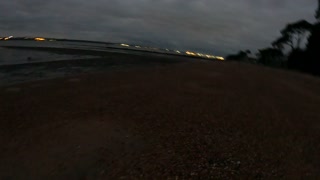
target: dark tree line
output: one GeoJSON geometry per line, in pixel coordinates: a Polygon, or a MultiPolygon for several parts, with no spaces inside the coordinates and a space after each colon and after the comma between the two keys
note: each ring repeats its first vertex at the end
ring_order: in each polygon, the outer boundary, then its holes
{"type": "Polygon", "coordinates": [[[226,60],[245,61],[252,62],[270,66],[280,67],[292,69],[309,73],[316,75],[320,75],[320,0],[318,0],[318,8],[316,11],[315,17],[317,21],[312,24],[305,20],[300,20],[289,24],[281,30],[281,36],[271,43],[271,47],[260,49],[256,60],[250,60],[248,51],[240,51],[238,54],[226,56],[226,60]]]}

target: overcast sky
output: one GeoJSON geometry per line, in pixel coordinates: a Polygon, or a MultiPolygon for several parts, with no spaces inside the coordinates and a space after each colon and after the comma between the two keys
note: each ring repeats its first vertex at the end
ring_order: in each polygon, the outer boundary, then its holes
{"type": "Polygon", "coordinates": [[[241,49],[249,49],[253,50],[268,46],[279,34],[279,30],[289,23],[303,18],[313,22],[313,17],[317,4],[317,0],[0,0],[0,36],[39,36],[106,41],[110,42],[131,43],[164,47],[184,50],[188,49],[220,55],[236,52],[241,49]]]}

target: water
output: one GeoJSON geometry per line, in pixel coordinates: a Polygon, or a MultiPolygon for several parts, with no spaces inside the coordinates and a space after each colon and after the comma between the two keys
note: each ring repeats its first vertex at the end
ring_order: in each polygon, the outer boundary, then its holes
{"type": "Polygon", "coordinates": [[[99,56],[87,55],[80,55],[60,54],[49,52],[39,51],[35,51],[24,49],[17,49],[1,48],[1,46],[8,46],[31,47],[42,47],[65,48],[77,49],[90,50],[106,50],[106,46],[102,44],[96,43],[60,42],[57,41],[53,42],[44,41],[46,42],[28,41],[22,41],[17,40],[13,41],[0,41],[0,65],[19,64],[31,63],[38,62],[46,62],[62,60],[77,59],[82,59],[95,58],[99,56]]]}
{"type": "MultiPolygon", "coordinates": [[[[145,54],[152,54],[155,56],[162,56],[166,54],[170,54],[166,51],[161,50],[152,48],[142,47],[137,48],[133,46],[128,47],[124,47],[119,44],[111,43],[104,43],[84,42],[62,41],[43,41],[21,40],[10,40],[8,41],[0,41],[0,65],[21,64],[39,62],[46,62],[63,60],[82,59],[87,59],[101,57],[98,55],[89,55],[79,54],[75,55],[65,54],[59,54],[51,52],[37,51],[26,49],[15,49],[1,48],[1,46],[10,46],[29,47],[38,48],[36,47],[49,48],[60,48],[69,49],[86,50],[90,50],[96,52],[113,52],[127,54],[136,54],[140,55],[145,54]],[[154,52],[159,53],[164,53],[162,54],[154,54],[154,52]],[[136,50],[134,51],[128,51],[130,50],[136,50]]],[[[176,53],[171,53],[172,54],[176,53]]]]}
{"type": "Polygon", "coordinates": [[[0,86],[5,85],[11,85],[24,82],[40,80],[61,77],[65,77],[81,73],[94,72],[102,72],[118,68],[136,66],[141,66],[161,63],[162,64],[171,63],[179,61],[181,60],[175,56],[168,56],[167,50],[165,53],[158,49],[142,47],[135,48],[135,46],[123,47],[119,44],[82,42],[58,41],[43,41],[39,42],[35,41],[17,40],[10,40],[8,41],[0,41],[0,86]],[[39,49],[42,48],[60,48],[63,50],[51,51],[47,49],[39,49]],[[70,51],[70,49],[84,50],[86,51],[70,51]],[[29,47],[29,49],[25,48],[13,48],[16,47],[29,47]],[[34,63],[36,62],[49,62],[47,63],[34,63]],[[13,65],[11,66],[2,66],[4,65],[13,65]]]}
{"type": "Polygon", "coordinates": [[[100,49],[111,46],[117,46],[117,44],[107,43],[82,42],[62,41],[42,41],[24,40],[11,40],[7,41],[0,41],[0,46],[13,46],[32,47],[47,47],[66,48],[84,49],[95,50],[100,49]]]}

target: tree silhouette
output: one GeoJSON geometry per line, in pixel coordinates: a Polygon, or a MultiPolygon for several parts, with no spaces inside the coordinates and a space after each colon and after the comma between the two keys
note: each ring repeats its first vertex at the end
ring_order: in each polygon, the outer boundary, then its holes
{"type": "Polygon", "coordinates": [[[316,75],[320,75],[320,40],[319,42],[320,36],[320,0],[318,0],[318,8],[316,12],[315,19],[316,17],[317,21],[313,26],[312,28],[310,37],[308,39],[307,48],[306,52],[307,58],[305,64],[305,71],[316,75]]]}
{"type": "Polygon", "coordinates": [[[236,54],[232,54],[227,56],[226,59],[227,60],[240,61],[244,61],[248,59],[248,54],[251,54],[251,51],[249,50],[245,50],[247,51],[240,51],[236,54]]]}
{"type": "Polygon", "coordinates": [[[284,48],[284,45],[288,45],[291,49],[292,50],[301,48],[301,42],[305,39],[307,34],[311,31],[312,27],[312,24],[305,20],[299,20],[299,21],[289,24],[282,30],[281,31],[282,36],[273,42],[272,41],[272,46],[281,50],[284,48]]]}
{"type": "Polygon", "coordinates": [[[318,9],[316,11],[315,17],[319,22],[320,20],[320,0],[318,0],[318,9]]]}
{"type": "Polygon", "coordinates": [[[306,68],[307,66],[306,71],[316,75],[320,75],[320,41],[319,43],[320,35],[320,23],[316,23],[318,24],[315,24],[310,37],[309,36],[307,47],[307,59],[306,64],[307,62],[306,68]]]}
{"type": "Polygon", "coordinates": [[[291,49],[294,49],[293,43],[289,36],[288,35],[284,35],[282,36],[273,42],[272,41],[272,45],[273,47],[282,51],[284,49],[284,45],[287,45],[291,47],[291,49]]]}
{"type": "Polygon", "coordinates": [[[283,62],[284,55],[282,51],[278,49],[274,48],[266,48],[264,49],[260,49],[258,54],[257,55],[261,64],[273,66],[281,66],[283,62]]]}
{"type": "MultiPolygon", "coordinates": [[[[270,66],[280,66],[284,67],[284,65],[289,68],[310,73],[317,75],[320,75],[320,0],[318,0],[318,7],[315,14],[315,18],[318,19],[316,23],[312,24],[305,20],[300,20],[293,23],[288,24],[285,28],[281,30],[281,37],[272,42],[272,48],[260,49],[257,55],[259,63],[270,66]],[[283,52],[285,48],[289,48],[292,50],[285,56],[283,52]],[[304,50],[302,44],[307,38],[307,43],[304,50]],[[306,36],[311,35],[308,37],[306,36]]],[[[235,60],[249,62],[248,54],[250,54],[250,51],[241,51],[237,54],[231,55],[225,59],[231,60],[235,60]]]]}

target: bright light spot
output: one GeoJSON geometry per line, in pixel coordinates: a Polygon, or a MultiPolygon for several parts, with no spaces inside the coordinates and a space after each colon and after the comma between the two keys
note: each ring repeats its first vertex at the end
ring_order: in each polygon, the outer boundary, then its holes
{"type": "Polygon", "coordinates": [[[169,51],[169,49],[166,49],[166,51],[169,51]]]}
{"type": "Polygon", "coordinates": [[[47,39],[38,37],[33,39],[36,41],[45,41],[47,39]]]}
{"type": "Polygon", "coordinates": [[[209,54],[196,53],[188,51],[186,51],[186,54],[190,55],[195,56],[203,57],[211,59],[224,60],[224,58],[219,56],[207,55],[209,54]]]}
{"type": "Polygon", "coordinates": [[[196,54],[194,52],[186,51],[186,54],[194,56],[196,56],[196,54]]]}
{"type": "Polygon", "coordinates": [[[142,48],[139,46],[134,46],[137,48],[142,48]]]}
{"type": "Polygon", "coordinates": [[[220,60],[224,60],[224,58],[219,56],[207,55],[205,55],[207,58],[220,60]]]}
{"type": "Polygon", "coordinates": [[[216,59],[224,61],[222,60],[226,60],[222,57],[217,56],[216,59]]]}
{"type": "Polygon", "coordinates": [[[8,36],[10,37],[5,37],[4,40],[8,40],[14,37],[12,36],[8,36]]]}
{"type": "Polygon", "coordinates": [[[0,37],[0,40],[4,39],[0,37]]]}
{"type": "Polygon", "coordinates": [[[180,54],[181,52],[177,50],[175,51],[180,54]]]}
{"type": "Polygon", "coordinates": [[[126,47],[130,47],[130,45],[126,44],[119,44],[122,46],[126,47]]]}

